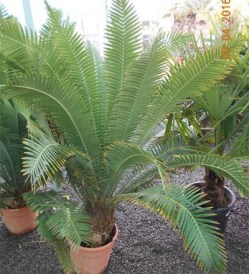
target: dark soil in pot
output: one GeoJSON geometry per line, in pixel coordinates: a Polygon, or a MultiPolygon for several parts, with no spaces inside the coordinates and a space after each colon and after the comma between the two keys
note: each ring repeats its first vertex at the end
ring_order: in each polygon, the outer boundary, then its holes
{"type": "MultiPolygon", "coordinates": [[[[116,226],[114,226],[111,232],[111,233],[107,239],[104,244],[105,245],[111,242],[116,233],[116,226]]],[[[81,247],[87,247],[91,248],[91,246],[83,242],[81,242],[81,247]]]]}

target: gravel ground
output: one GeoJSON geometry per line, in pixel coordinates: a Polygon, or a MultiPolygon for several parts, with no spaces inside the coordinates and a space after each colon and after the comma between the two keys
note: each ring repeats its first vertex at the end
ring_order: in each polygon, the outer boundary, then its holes
{"type": "MultiPolygon", "coordinates": [[[[116,212],[117,222],[119,233],[118,239],[116,243],[107,269],[105,274],[200,274],[202,273],[191,259],[189,255],[184,252],[182,242],[178,234],[162,218],[136,206],[127,204],[121,204],[116,212]]],[[[15,236],[8,233],[0,220],[0,274],[62,274],[64,273],[52,248],[46,243],[40,240],[39,236],[35,230],[27,235],[15,236]]],[[[249,204],[248,200],[237,196],[238,200],[230,216],[227,227],[227,231],[225,235],[225,240],[228,256],[228,274],[249,274],[249,204]]],[[[174,177],[175,183],[197,181],[200,177],[201,170],[198,170],[193,173],[185,172],[174,177]]]]}

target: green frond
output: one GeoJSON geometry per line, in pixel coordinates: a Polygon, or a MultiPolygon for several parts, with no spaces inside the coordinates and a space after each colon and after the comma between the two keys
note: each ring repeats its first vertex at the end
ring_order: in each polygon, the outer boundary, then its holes
{"type": "Polygon", "coordinates": [[[234,83],[219,83],[210,89],[201,96],[199,97],[195,97],[194,101],[207,113],[208,119],[216,121],[211,124],[224,121],[228,117],[239,113],[243,108],[246,109],[246,104],[248,101],[248,92],[245,92],[245,87],[249,84],[249,79],[248,75],[249,69],[242,74],[241,79],[234,80],[234,83]]]}
{"type": "Polygon", "coordinates": [[[55,190],[49,190],[51,191],[41,192],[43,191],[38,192],[34,192],[24,193],[23,196],[27,202],[30,207],[35,211],[39,211],[41,212],[53,209],[59,209],[64,207],[70,203],[68,196],[63,193],[54,191],[55,190]]]}
{"type": "Polygon", "coordinates": [[[72,268],[72,263],[69,254],[69,247],[78,248],[82,242],[89,244],[90,242],[91,230],[90,219],[88,215],[78,207],[77,203],[74,203],[61,193],[53,191],[48,192],[32,193],[25,193],[24,198],[32,209],[39,210],[40,214],[37,218],[39,226],[38,227],[39,232],[44,239],[53,245],[66,271],[72,268]]]}
{"type": "Polygon", "coordinates": [[[112,113],[112,115],[109,119],[109,126],[108,130],[107,143],[120,139],[125,140],[129,140],[130,138],[134,138],[134,133],[141,121],[141,120],[148,110],[148,104],[156,91],[160,82],[161,82],[172,65],[173,52],[178,48],[184,45],[189,38],[185,35],[180,33],[159,33],[154,40],[150,48],[138,58],[130,64],[129,68],[124,76],[122,81],[123,83],[115,102],[112,113]]]}
{"type": "MultiPolygon", "coordinates": [[[[98,144],[102,133],[103,95],[97,75],[96,62],[96,56],[90,46],[85,46],[80,35],[76,34],[73,28],[70,24],[60,25],[60,19],[56,20],[56,16],[51,12],[50,16],[53,16],[51,26],[54,36],[46,42],[45,37],[41,36],[39,45],[28,36],[28,38],[23,34],[23,30],[18,28],[14,31],[8,29],[8,24],[4,24],[2,32],[3,38],[3,46],[5,55],[10,56],[14,60],[18,62],[26,59],[27,54],[31,63],[33,64],[25,63],[26,66],[19,70],[20,76],[15,78],[15,85],[23,90],[25,99],[29,101],[33,99],[32,93],[36,92],[40,99],[44,99],[44,104],[42,110],[45,112],[51,106],[46,103],[51,102],[56,113],[50,113],[56,121],[58,116],[64,120],[65,127],[62,127],[63,131],[70,140],[77,146],[82,147],[86,150],[86,145],[91,146],[91,152],[95,153],[94,157],[100,157],[98,144]],[[83,139],[91,141],[92,145],[84,143],[83,139]],[[20,33],[22,34],[12,37],[10,33],[20,33]],[[35,54],[41,56],[32,58],[35,54]],[[72,93],[78,97],[71,97],[72,93]],[[67,110],[65,105],[71,106],[67,110]],[[69,137],[69,132],[67,128],[71,128],[69,137]],[[14,55],[16,51],[19,55],[14,55]],[[91,125],[96,125],[93,129],[91,125]],[[25,76],[22,74],[25,70],[25,76]],[[74,81],[68,81],[69,78],[74,81]],[[88,130],[84,131],[87,126],[88,130]],[[86,133],[88,137],[84,136],[86,133]]],[[[10,90],[6,90],[6,94],[19,98],[17,94],[11,94],[10,90]]]]}
{"type": "Polygon", "coordinates": [[[86,215],[82,210],[78,210],[74,208],[64,207],[66,208],[59,209],[53,212],[47,221],[47,225],[50,231],[60,239],[65,241],[75,247],[79,247],[82,242],[86,243],[90,243],[90,235],[91,229],[89,216],[86,215]]]}
{"type": "Polygon", "coordinates": [[[162,161],[161,161],[145,150],[142,149],[138,146],[134,144],[122,142],[116,142],[108,147],[106,153],[105,151],[105,156],[109,172],[107,175],[107,181],[108,183],[103,190],[108,196],[115,191],[119,184],[121,182],[125,183],[125,177],[131,172],[135,169],[137,174],[138,170],[142,171],[149,166],[154,166],[157,170],[157,172],[160,176],[163,182],[168,181],[168,176],[165,171],[166,169],[162,161]]]}
{"type": "MultiPolygon", "coordinates": [[[[34,96],[42,102],[43,102],[43,105],[39,104],[37,105],[41,110],[45,112],[49,112],[49,108],[53,108],[54,112],[51,115],[57,123],[57,119],[63,119],[65,125],[71,129],[71,135],[69,135],[69,131],[65,129],[66,134],[67,138],[71,141],[71,143],[80,148],[85,149],[85,143],[83,140],[81,124],[81,114],[85,113],[84,117],[89,118],[87,108],[76,91],[73,97],[71,91],[68,86],[66,86],[62,83],[58,83],[58,81],[52,77],[46,76],[42,77],[27,73],[26,75],[21,78],[17,78],[15,82],[15,86],[10,88],[6,88],[6,97],[11,98],[20,99],[20,92],[22,92],[22,100],[24,100],[28,103],[32,103],[36,104],[34,96]],[[76,112],[76,109],[80,111],[76,112]]],[[[62,125],[62,131],[64,128],[62,123],[62,125]]]]}
{"type": "Polygon", "coordinates": [[[47,213],[48,212],[44,212],[39,214],[39,224],[38,229],[39,233],[41,236],[41,238],[45,240],[52,245],[58,256],[59,260],[61,263],[66,273],[69,270],[73,269],[73,264],[70,258],[69,249],[69,248],[65,243],[65,242],[60,240],[57,236],[57,235],[52,232],[48,227],[46,223],[46,221],[49,216],[47,213]]]}
{"type": "Polygon", "coordinates": [[[190,44],[193,39],[190,34],[181,32],[170,31],[172,32],[166,33],[165,32],[164,40],[164,44],[167,48],[169,52],[172,56],[170,57],[173,57],[178,50],[182,48],[188,48],[189,42],[190,44]]]}
{"type": "MultiPolygon", "coordinates": [[[[38,40],[39,42],[38,36],[36,33],[26,29],[22,27],[22,26],[18,21],[13,18],[6,20],[0,24],[1,41],[0,42],[0,52],[5,52],[2,56],[3,60],[5,61],[5,65],[8,65],[13,68],[19,71],[23,72],[26,70],[37,70],[36,65],[35,67],[34,61],[37,61],[36,55],[39,53],[38,40]]],[[[10,80],[13,75],[13,71],[9,71],[10,80]]],[[[8,78],[5,80],[9,80],[8,78]]]]}
{"type": "MultiPolygon", "coordinates": [[[[21,105],[15,102],[6,100],[1,100],[0,103],[0,175],[1,185],[0,190],[0,194],[5,197],[5,206],[7,201],[9,197],[13,201],[16,199],[20,198],[20,194],[26,191],[30,191],[30,183],[25,180],[21,173],[22,166],[21,162],[21,158],[24,152],[24,147],[22,143],[22,139],[27,135],[27,122],[30,118],[30,112],[21,105]]],[[[11,203],[8,204],[10,208],[11,203]]]]}
{"type": "Polygon", "coordinates": [[[248,177],[238,161],[234,159],[231,159],[227,157],[205,153],[198,153],[186,154],[183,149],[182,154],[175,155],[172,160],[166,162],[167,167],[172,168],[179,168],[189,166],[204,166],[212,170],[218,174],[225,177],[231,179],[241,194],[249,197],[249,184],[248,177]]]}
{"type": "Polygon", "coordinates": [[[171,160],[173,156],[178,154],[182,152],[183,151],[188,154],[193,152],[194,151],[195,151],[190,145],[185,143],[183,137],[178,134],[172,134],[171,138],[165,141],[161,139],[155,139],[154,142],[149,143],[145,150],[147,150],[156,157],[162,159],[164,159],[166,162],[171,160]]]}
{"type": "Polygon", "coordinates": [[[146,114],[148,103],[153,95],[158,85],[158,83],[164,76],[166,67],[165,62],[169,56],[169,50],[164,44],[165,36],[161,33],[153,43],[150,50],[143,54],[130,65],[126,75],[124,75],[122,80],[123,82],[113,108],[112,115],[109,121],[108,135],[106,139],[108,143],[117,140],[128,140],[133,137],[133,133],[136,129],[141,119],[146,114]]]}
{"type": "Polygon", "coordinates": [[[38,182],[42,179],[43,183],[46,183],[47,179],[51,179],[56,172],[62,167],[67,160],[67,158],[75,156],[77,154],[73,150],[66,146],[60,144],[56,142],[50,137],[44,134],[40,134],[40,136],[32,136],[32,139],[25,139],[23,142],[26,147],[25,155],[23,158],[24,162],[23,169],[24,175],[28,175],[30,177],[30,181],[34,184],[38,182]]]}
{"type": "Polygon", "coordinates": [[[113,104],[121,89],[124,83],[123,79],[130,64],[139,57],[139,53],[141,52],[141,32],[139,19],[134,9],[134,6],[126,0],[115,0],[109,12],[109,20],[106,28],[106,32],[105,36],[107,40],[104,51],[105,59],[105,78],[107,90],[105,94],[107,102],[108,113],[112,114],[113,104]]]}
{"type": "Polygon", "coordinates": [[[195,98],[195,102],[197,102],[203,110],[207,111],[208,115],[209,115],[210,119],[216,119],[217,122],[220,119],[222,119],[231,103],[236,99],[236,95],[232,93],[233,89],[231,87],[223,85],[218,85],[204,93],[202,97],[198,98],[199,97],[195,98]],[[224,95],[226,94],[227,96],[224,95]]]}
{"type": "Polygon", "coordinates": [[[144,167],[137,167],[131,170],[124,175],[123,176],[121,183],[119,184],[115,193],[122,194],[123,194],[140,191],[148,188],[155,185],[154,179],[158,176],[158,170],[156,166],[152,165],[148,165],[144,167]]]}
{"type": "MultiPolygon", "coordinates": [[[[244,160],[249,161],[249,118],[249,114],[248,114],[244,116],[243,120],[247,120],[246,121],[244,128],[243,126],[243,131],[236,137],[235,141],[232,142],[228,152],[227,155],[227,156],[235,158],[240,160],[244,160]]],[[[240,125],[244,126],[244,121],[241,122],[240,125]]]]}
{"type": "MultiPolygon", "coordinates": [[[[221,51],[222,45],[207,49],[205,52],[196,54],[195,58],[190,58],[184,65],[173,69],[169,78],[165,80],[148,105],[146,115],[144,115],[135,133],[138,137],[138,141],[141,145],[147,142],[147,135],[143,132],[149,132],[159,121],[164,119],[170,113],[179,110],[183,102],[188,100],[193,97],[201,94],[222,78],[235,66],[235,62],[228,60],[221,60],[221,51]]],[[[241,37],[235,37],[232,41],[230,45],[232,55],[236,54],[244,41],[241,37]]]]}
{"type": "MultiPolygon", "coordinates": [[[[85,106],[82,105],[80,110],[83,106],[84,112],[88,112],[89,115],[85,117],[92,125],[93,129],[91,132],[91,138],[97,149],[97,145],[102,134],[103,122],[103,116],[105,112],[105,108],[103,102],[103,91],[101,83],[101,79],[99,73],[101,68],[97,53],[93,46],[89,42],[85,43],[81,35],[77,34],[75,30],[75,26],[68,21],[64,22],[61,19],[61,15],[57,15],[51,7],[47,4],[50,20],[46,28],[52,33],[51,44],[57,58],[62,61],[67,68],[64,72],[63,77],[57,74],[59,80],[65,82],[66,77],[71,80],[69,82],[74,84],[69,86],[72,88],[81,96],[85,106]]],[[[47,60],[52,69],[54,67],[53,60],[47,58],[47,60]]],[[[48,72],[54,74],[54,70],[48,72]]],[[[76,111],[79,111],[78,107],[76,111]]]]}
{"type": "MultiPolygon", "coordinates": [[[[14,184],[16,181],[16,174],[14,166],[14,163],[13,163],[10,155],[4,143],[0,140],[0,156],[1,154],[0,161],[0,170],[1,178],[6,182],[12,181],[14,184]]],[[[1,131],[1,127],[0,129],[1,131]]]]}
{"type": "Polygon", "coordinates": [[[201,206],[206,202],[202,202],[202,195],[194,188],[184,188],[177,186],[170,186],[166,187],[155,187],[136,193],[131,193],[117,197],[118,199],[139,204],[150,209],[155,213],[159,214],[167,220],[180,232],[184,239],[184,247],[197,262],[204,272],[213,272],[217,271],[222,272],[225,270],[226,257],[224,243],[220,237],[219,233],[213,223],[214,222],[207,218],[212,215],[207,208],[201,206]]]}

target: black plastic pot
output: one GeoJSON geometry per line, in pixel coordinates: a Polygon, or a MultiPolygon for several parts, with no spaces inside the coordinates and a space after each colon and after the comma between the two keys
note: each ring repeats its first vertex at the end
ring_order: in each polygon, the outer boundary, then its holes
{"type": "MultiPolygon", "coordinates": [[[[222,208],[218,208],[216,207],[211,209],[210,212],[217,214],[215,215],[210,217],[210,219],[216,221],[217,223],[217,225],[216,225],[220,230],[223,235],[225,232],[226,227],[227,223],[231,210],[235,205],[236,201],[236,197],[233,191],[227,187],[224,186],[225,191],[225,195],[227,196],[230,201],[230,202],[227,206],[222,208]]],[[[199,181],[194,183],[190,184],[193,185],[199,186],[204,184],[204,181],[199,181]]]]}

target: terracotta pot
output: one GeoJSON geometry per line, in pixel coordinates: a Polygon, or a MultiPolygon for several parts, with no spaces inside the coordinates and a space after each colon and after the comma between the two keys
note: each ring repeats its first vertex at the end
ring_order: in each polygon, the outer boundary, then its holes
{"type": "Polygon", "coordinates": [[[10,233],[15,234],[21,234],[32,231],[37,225],[37,223],[35,219],[38,215],[38,212],[32,212],[30,208],[28,207],[22,207],[24,208],[12,209],[0,209],[0,214],[2,217],[3,222],[10,233]]]}
{"type": "MultiPolygon", "coordinates": [[[[227,224],[228,219],[231,212],[231,210],[235,205],[236,201],[236,197],[233,191],[232,190],[225,186],[224,185],[225,195],[229,198],[230,202],[226,207],[215,207],[210,210],[210,212],[215,214],[215,215],[210,217],[210,219],[217,222],[217,225],[216,225],[220,230],[223,235],[224,235],[227,224]]],[[[202,186],[204,183],[204,181],[200,181],[196,182],[191,184],[191,185],[202,186]]]]}
{"type": "Polygon", "coordinates": [[[116,225],[115,226],[116,230],[113,238],[112,241],[104,246],[95,248],[80,247],[78,250],[71,248],[70,253],[72,261],[75,267],[75,271],[79,274],[100,274],[104,272],[108,264],[111,252],[118,235],[118,229],[116,225]]]}

